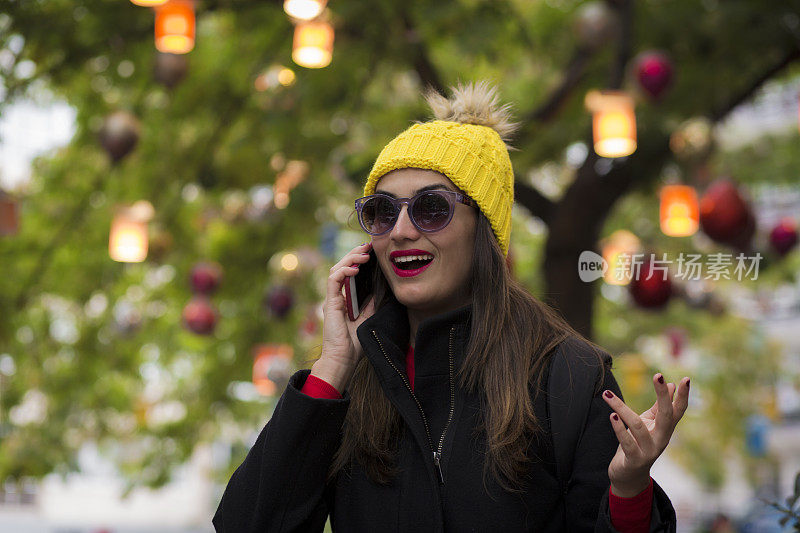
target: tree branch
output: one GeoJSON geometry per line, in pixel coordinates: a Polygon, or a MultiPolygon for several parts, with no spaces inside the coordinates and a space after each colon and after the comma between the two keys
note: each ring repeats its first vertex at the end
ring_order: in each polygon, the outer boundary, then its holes
{"type": "Polygon", "coordinates": [[[551,200],[544,196],[537,190],[520,179],[515,179],[514,190],[515,202],[523,206],[530,211],[531,214],[541,219],[545,224],[549,224],[556,205],[551,200]]]}
{"type": "Polygon", "coordinates": [[[620,33],[616,58],[612,65],[612,69],[608,86],[609,89],[617,90],[621,88],[624,81],[626,68],[631,55],[632,43],[633,9],[633,2],[630,0],[619,0],[616,2],[609,2],[610,6],[617,11],[618,16],[620,23],[620,33]]]}
{"type": "Polygon", "coordinates": [[[541,105],[525,114],[521,119],[525,122],[545,122],[553,118],[571,93],[578,85],[583,78],[586,70],[586,66],[593,55],[593,52],[587,48],[577,48],[566,68],[565,74],[560,84],[555,88],[547,99],[541,105]]]}
{"type": "Polygon", "coordinates": [[[431,61],[429,55],[427,48],[415,28],[407,9],[405,1],[399,4],[399,12],[407,40],[412,49],[412,62],[415,69],[424,84],[434,89],[440,94],[445,95],[445,87],[437,70],[431,61]]]}
{"type": "Polygon", "coordinates": [[[714,122],[719,122],[735,108],[748,99],[767,81],[779,73],[794,61],[800,58],[800,48],[796,47],[789,51],[783,56],[753,80],[737,94],[728,101],[711,112],[710,119],[714,122]]]}

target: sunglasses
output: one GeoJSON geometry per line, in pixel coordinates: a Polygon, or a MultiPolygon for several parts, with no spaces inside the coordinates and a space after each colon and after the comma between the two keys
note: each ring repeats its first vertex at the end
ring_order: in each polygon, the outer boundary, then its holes
{"type": "Polygon", "coordinates": [[[478,207],[473,199],[463,194],[453,191],[435,190],[421,192],[410,198],[395,198],[380,193],[367,196],[355,200],[355,206],[361,227],[369,234],[375,236],[384,234],[393,228],[399,216],[403,204],[408,206],[407,212],[411,221],[418,230],[424,232],[436,232],[447,226],[453,217],[456,203],[461,203],[473,207],[478,207]]]}

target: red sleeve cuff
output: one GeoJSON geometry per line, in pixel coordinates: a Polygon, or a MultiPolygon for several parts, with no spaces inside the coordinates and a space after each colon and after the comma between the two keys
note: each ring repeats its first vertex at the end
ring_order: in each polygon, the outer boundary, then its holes
{"type": "Polygon", "coordinates": [[[309,373],[301,390],[302,393],[315,398],[330,399],[342,399],[342,396],[337,389],[324,380],[309,373]]]}
{"type": "Polygon", "coordinates": [[[651,477],[647,488],[637,495],[630,498],[615,496],[609,486],[609,509],[613,526],[622,533],[647,533],[649,530],[649,525],[651,518],[653,495],[653,481],[651,477]]]}

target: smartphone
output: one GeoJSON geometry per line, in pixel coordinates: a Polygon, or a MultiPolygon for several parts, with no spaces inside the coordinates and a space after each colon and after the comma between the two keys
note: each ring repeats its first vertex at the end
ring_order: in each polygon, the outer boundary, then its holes
{"type": "Polygon", "coordinates": [[[373,276],[374,272],[377,267],[377,257],[371,248],[369,252],[370,257],[367,262],[359,266],[359,272],[354,276],[346,277],[344,285],[347,312],[350,320],[354,322],[360,314],[363,307],[371,295],[373,290],[373,276]]]}

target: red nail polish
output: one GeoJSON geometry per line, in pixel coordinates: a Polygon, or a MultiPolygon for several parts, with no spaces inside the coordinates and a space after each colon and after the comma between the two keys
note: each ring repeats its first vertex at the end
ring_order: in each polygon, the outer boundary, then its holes
{"type": "Polygon", "coordinates": [[[613,393],[610,391],[606,390],[605,393],[604,393],[607,398],[613,398],[613,393]]]}
{"type": "Polygon", "coordinates": [[[664,380],[663,375],[659,375],[658,380],[659,383],[663,384],[664,382],[664,380]]]}
{"type": "Polygon", "coordinates": [[[613,415],[612,413],[612,417],[615,421],[618,420],[619,420],[619,418],[617,414],[615,412],[613,415]]]}

